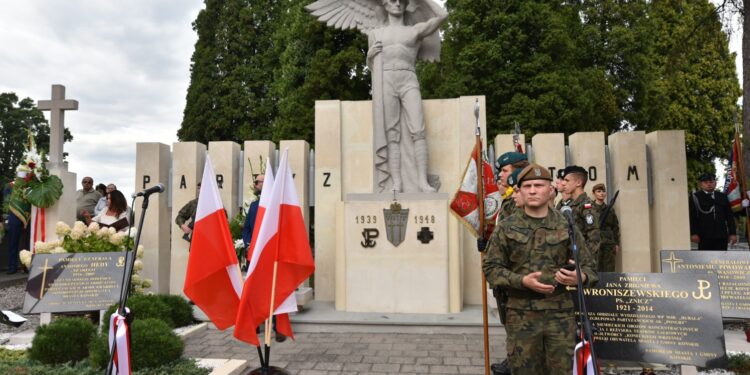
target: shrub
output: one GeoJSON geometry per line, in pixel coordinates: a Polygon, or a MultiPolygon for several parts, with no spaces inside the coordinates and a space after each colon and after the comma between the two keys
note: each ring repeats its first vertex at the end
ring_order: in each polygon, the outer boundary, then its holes
{"type": "MultiPolygon", "coordinates": [[[[133,316],[134,320],[142,320],[152,318],[163,320],[169,327],[174,327],[174,323],[171,317],[170,309],[168,305],[164,303],[160,297],[155,295],[135,295],[128,298],[127,305],[133,316]]],[[[111,314],[115,312],[118,306],[117,304],[111,306],[105,313],[102,325],[102,332],[107,332],[109,328],[109,322],[111,314]]]]}
{"type": "MultiPolygon", "coordinates": [[[[159,319],[150,318],[141,320],[136,320],[130,325],[131,337],[131,344],[132,366],[134,370],[156,367],[168,364],[180,358],[184,348],[184,344],[180,338],[172,332],[172,328],[159,319]]],[[[89,346],[91,364],[100,368],[105,368],[109,359],[107,339],[107,334],[102,332],[89,346]]]]}
{"type": "Polygon", "coordinates": [[[0,347],[0,361],[12,362],[27,359],[27,350],[14,350],[0,347]]]}
{"type": "Polygon", "coordinates": [[[48,365],[42,364],[36,361],[23,360],[16,362],[0,362],[0,374],[7,375],[91,375],[99,375],[102,373],[99,369],[91,367],[86,361],[82,361],[75,364],[65,363],[67,364],[48,365]]]}
{"type": "Polygon", "coordinates": [[[174,327],[183,327],[193,323],[193,309],[186,299],[178,295],[158,295],[159,299],[167,305],[170,313],[171,319],[174,324],[174,327]]]}
{"type": "Polygon", "coordinates": [[[727,369],[737,374],[742,375],[750,374],[750,354],[741,352],[739,353],[729,353],[728,358],[728,362],[727,369]]]}
{"type": "Polygon", "coordinates": [[[84,318],[74,317],[62,317],[52,322],[48,325],[44,325],[37,328],[29,353],[29,358],[47,364],[58,364],[68,362],[77,362],[87,357],[88,351],[88,346],[91,340],[95,335],[96,329],[90,321],[84,318]]]}

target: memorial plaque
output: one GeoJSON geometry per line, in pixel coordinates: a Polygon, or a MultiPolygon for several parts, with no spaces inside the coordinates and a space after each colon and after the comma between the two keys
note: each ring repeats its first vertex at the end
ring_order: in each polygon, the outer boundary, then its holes
{"type": "Polygon", "coordinates": [[[23,313],[53,313],[102,310],[119,301],[123,276],[123,270],[126,264],[126,257],[124,252],[109,252],[105,253],[72,253],[50,254],[36,254],[33,258],[26,289],[23,313]]]}
{"type": "Polygon", "coordinates": [[[584,289],[590,318],[597,331],[595,335],[595,348],[598,358],[608,360],[691,365],[713,368],[725,366],[726,360],[724,333],[720,313],[719,289],[716,275],[708,274],[609,273],[601,273],[596,287],[584,289]]]}
{"type": "Polygon", "coordinates": [[[750,252],[744,251],[719,251],[661,250],[660,255],[662,273],[695,273],[699,274],[708,273],[717,275],[721,299],[722,317],[729,318],[750,319],[750,252]]]}

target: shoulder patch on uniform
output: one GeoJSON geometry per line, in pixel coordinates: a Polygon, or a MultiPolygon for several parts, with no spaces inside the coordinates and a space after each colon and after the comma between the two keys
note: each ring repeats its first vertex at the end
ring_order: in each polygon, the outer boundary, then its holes
{"type": "Polygon", "coordinates": [[[585,203],[584,205],[584,209],[588,209],[592,208],[592,204],[590,203],[585,203]]]}
{"type": "Polygon", "coordinates": [[[594,224],[594,219],[592,214],[587,214],[586,216],[586,220],[587,224],[591,225],[594,224]]]}

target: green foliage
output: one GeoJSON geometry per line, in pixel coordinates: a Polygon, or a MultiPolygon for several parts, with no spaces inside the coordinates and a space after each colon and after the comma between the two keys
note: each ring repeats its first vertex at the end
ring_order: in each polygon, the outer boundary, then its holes
{"type": "Polygon", "coordinates": [[[168,308],[171,320],[174,324],[174,328],[188,326],[194,322],[193,315],[193,309],[186,299],[179,295],[156,295],[168,308]]]}
{"type": "Polygon", "coordinates": [[[245,214],[244,209],[241,209],[235,217],[231,219],[229,223],[229,227],[232,239],[242,239],[242,231],[244,224],[245,218],[245,214]]]}
{"type": "MultiPolygon", "coordinates": [[[[172,363],[181,357],[184,347],[184,343],[165,322],[158,319],[148,318],[149,319],[136,320],[130,325],[131,339],[131,345],[135,350],[131,350],[133,370],[139,370],[157,367],[172,363]]],[[[105,368],[109,359],[106,330],[89,345],[90,359],[92,365],[101,368],[105,368]]]]}
{"type": "Polygon", "coordinates": [[[14,350],[0,347],[0,362],[5,361],[19,361],[28,358],[27,351],[25,350],[14,350]]]}
{"type": "MultiPolygon", "coordinates": [[[[16,176],[15,169],[21,161],[24,151],[28,129],[34,136],[35,142],[39,150],[47,153],[49,149],[49,126],[41,111],[36,108],[34,99],[28,98],[20,100],[16,94],[10,93],[0,93],[0,147],[4,150],[0,155],[0,185],[10,181],[16,176]]],[[[63,134],[66,142],[72,141],[73,137],[66,127],[63,134]]]]}
{"type": "Polygon", "coordinates": [[[90,321],[84,318],[74,317],[63,317],[53,321],[48,325],[43,325],[37,328],[35,335],[32,341],[32,346],[29,350],[29,358],[47,364],[58,364],[68,362],[77,362],[87,357],[89,343],[96,333],[96,329],[90,321]]]}
{"type": "MultiPolygon", "coordinates": [[[[129,297],[126,304],[133,316],[133,320],[154,319],[161,320],[170,327],[174,328],[175,326],[170,310],[170,306],[158,295],[152,295],[142,294],[129,297]]],[[[114,304],[108,308],[104,315],[105,320],[102,324],[102,331],[107,332],[109,328],[109,323],[110,317],[117,309],[120,304],[114,304]]]]}
{"type": "Polygon", "coordinates": [[[59,177],[54,175],[50,175],[45,177],[44,183],[36,184],[29,188],[26,193],[29,202],[38,207],[49,207],[56,203],[63,192],[63,184],[59,177]]]}
{"type": "Polygon", "coordinates": [[[58,223],[56,230],[56,234],[63,238],[61,244],[57,241],[43,243],[41,252],[45,253],[50,251],[60,245],[65,251],[70,253],[93,252],[121,252],[132,248],[134,244],[134,239],[123,232],[115,232],[113,228],[99,228],[96,222],[87,227],[83,222],[77,221],[72,228],[63,223],[58,223]]]}
{"type": "Polygon", "coordinates": [[[85,360],[74,364],[69,363],[54,365],[43,364],[37,361],[24,360],[18,361],[6,362],[0,361],[0,373],[4,375],[93,375],[97,375],[101,374],[101,370],[90,366],[85,360]]]}
{"type": "Polygon", "coordinates": [[[750,354],[746,353],[729,353],[728,356],[728,361],[727,370],[732,371],[738,375],[746,375],[750,374],[750,354]]]}

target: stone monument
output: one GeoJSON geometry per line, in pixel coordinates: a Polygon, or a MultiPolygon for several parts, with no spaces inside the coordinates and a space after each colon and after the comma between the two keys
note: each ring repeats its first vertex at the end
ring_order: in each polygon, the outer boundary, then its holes
{"type": "Polygon", "coordinates": [[[428,157],[424,115],[420,90],[415,70],[416,59],[431,61],[439,60],[440,50],[440,41],[437,30],[447,17],[445,10],[431,0],[416,0],[410,5],[408,1],[390,0],[357,1],[353,0],[319,0],[305,8],[322,22],[339,29],[356,28],[367,35],[369,47],[367,60],[372,76],[372,106],[375,148],[374,168],[376,172],[374,182],[375,192],[436,192],[440,182],[433,176],[427,180],[428,157]]]}
{"type": "Polygon", "coordinates": [[[47,167],[51,174],[58,176],[63,182],[63,194],[55,205],[46,209],[46,217],[45,234],[50,235],[54,234],[57,222],[61,221],[71,224],[76,220],[76,202],[75,195],[77,183],[77,177],[75,173],[69,172],[63,158],[64,130],[64,115],[66,110],[78,110],[78,101],[65,98],[65,86],[55,83],[52,87],[51,100],[38,100],[37,108],[42,111],[50,111],[50,136],[49,159],[47,167]]]}

